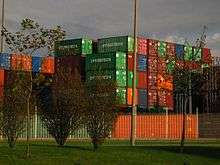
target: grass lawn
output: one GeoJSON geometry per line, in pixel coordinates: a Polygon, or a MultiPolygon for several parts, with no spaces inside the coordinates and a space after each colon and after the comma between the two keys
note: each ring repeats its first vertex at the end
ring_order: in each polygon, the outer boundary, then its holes
{"type": "Polygon", "coordinates": [[[45,141],[31,142],[31,157],[28,161],[24,158],[25,152],[25,142],[18,142],[15,149],[12,150],[8,148],[7,143],[0,141],[0,165],[8,165],[6,164],[15,165],[28,165],[32,164],[41,165],[79,165],[83,164],[88,165],[92,164],[96,165],[106,165],[111,164],[124,165],[122,164],[129,165],[143,164],[150,165],[183,165],[184,163],[192,165],[220,165],[220,141],[194,142],[187,142],[185,152],[184,154],[179,154],[178,142],[168,142],[152,141],[138,142],[136,147],[130,147],[129,142],[125,141],[107,141],[101,149],[95,152],[94,152],[90,142],[86,141],[71,141],[67,143],[64,147],[57,147],[53,141],[45,141]]]}

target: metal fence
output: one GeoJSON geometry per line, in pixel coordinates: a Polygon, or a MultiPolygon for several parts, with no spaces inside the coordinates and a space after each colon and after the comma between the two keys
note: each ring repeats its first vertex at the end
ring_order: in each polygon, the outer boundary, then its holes
{"type": "MultiPolygon", "coordinates": [[[[137,139],[176,139],[180,139],[181,137],[183,125],[183,114],[171,114],[165,113],[155,114],[147,113],[145,114],[138,114],[136,120],[137,120],[136,135],[137,139]]],[[[131,116],[127,114],[123,115],[119,115],[114,123],[114,126],[110,138],[115,139],[130,139],[131,121],[131,116]]],[[[187,139],[195,139],[199,138],[200,133],[199,132],[199,120],[197,114],[187,114],[185,122],[185,134],[187,139]]],[[[31,135],[30,135],[32,139],[46,139],[51,138],[48,132],[40,118],[36,113],[31,119],[31,135]]],[[[70,133],[69,139],[84,139],[89,138],[87,131],[85,126],[81,126],[83,127],[78,130],[70,133]]],[[[26,131],[23,131],[19,137],[21,139],[26,138],[26,131]]]]}

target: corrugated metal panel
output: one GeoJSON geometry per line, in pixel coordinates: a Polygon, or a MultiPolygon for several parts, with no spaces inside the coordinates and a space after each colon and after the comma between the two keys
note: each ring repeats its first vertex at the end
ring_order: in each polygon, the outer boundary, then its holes
{"type": "Polygon", "coordinates": [[[42,61],[41,72],[42,73],[53,74],[54,73],[55,61],[53,57],[43,57],[42,61]]]}
{"type": "Polygon", "coordinates": [[[108,53],[94,54],[86,57],[86,70],[96,70],[113,69],[125,69],[126,71],[126,53],[120,52],[108,53]]]}
{"type": "Polygon", "coordinates": [[[140,38],[139,36],[138,41],[138,54],[147,55],[148,44],[148,40],[144,38],[140,38]]]}
{"type": "Polygon", "coordinates": [[[40,72],[41,69],[42,57],[32,57],[32,71],[35,72],[40,72]]]}
{"type": "Polygon", "coordinates": [[[16,70],[31,71],[32,69],[32,57],[28,55],[18,54],[12,54],[11,57],[11,68],[12,70],[16,70]]]}
{"type": "Polygon", "coordinates": [[[6,53],[0,53],[0,66],[2,69],[9,70],[10,68],[10,54],[6,53]]]}
{"type": "Polygon", "coordinates": [[[148,94],[146,89],[138,89],[138,106],[142,108],[147,108],[147,96],[148,94]]]}
{"type": "Polygon", "coordinates": [[[184,45],[176,44],[175,50],[176,52],[176,56],[178,60],[184,60],[184,45]]]}
{"type": "Polygon", "coordinates": [[[148,56],[151,57],[157,57],[158,53],[158,41],[157,40],[149,39],[148,42],[148,56]]]}
{"type": "Polygon", "coordinates": [[[137,62],[138,60],[137,65],[137,70],[140,71],[146,71],[147,69],[147,60],[146,56],[140,55],[137,56],[138,59],[137,62]]]}
{"type": "Polygon", "coordinates": [[[98,51],[99,53],[114,52],[119,52],[117,51],[124,52],[133,52],[133,45],[134,39],[132,37],[126,36],[121,36],[117,37],[114,37],[98,39],[98,51]]]}

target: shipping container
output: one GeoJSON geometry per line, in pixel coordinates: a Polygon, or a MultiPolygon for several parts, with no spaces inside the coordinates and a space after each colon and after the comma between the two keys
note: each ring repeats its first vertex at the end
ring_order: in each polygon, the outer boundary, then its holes
{"type": "MultiPolygon", "coordinates": [[[[146,56],[139,54],[138,53],[136,62],[137,68],[137,70],[140,71],[146,71],[147,69],[148,61],[146,56]]],[[[128,54],[127,57],[127,66],[129,71],[133,71],[133,64],[134,66],[133,56],[132,54],[128,54]]]]}
{"type": "Polygon", "coordinates": [[[11,54],[11,69],[14,70],[30,71],[32,70],[32,57],[28,55],[18,54],[11,54]]]}
{"type": "MultiPolygon", "coordinates": [[[[133,101],[132,102],[133,96],[132,90],[133,92],[132,88],[127,88],[127,105],[132,105],[132,103],[133,101]]],[[[138,104],[138,90],[136,90],[136,104],[138,104]]]]}
{"type": "Polygon", "coordinates": [[[212,64],[212,61],[211,50],[207,48],[202,48],[202,61],[208,64],[212,64]]]}
{"type": "Polygon", "coordinates": [[[147,89],[148,87],[148,76],[146,72],[137,72],[137,80],[138,78],[137,83],[137,88],[147,89]]]}
{"type": "Polygon", "coordinates": [[[52,57],[43,57],[42,60],[41,73],[52,74],[55,72],[55,67],[54,69],[55,65],[55,59],[52,57]]]}
{"type": "Polygon", "coordinates": [[[164,59],[158,59],[158,73],[165,74],[166,72],[166,60],[164,59]]]}
{"type": "Polygon", "coordinates": [[[168,61],[166,67],[167,65],[167,73],[171,74],[174,70],[175,69],[176,61],[174,60],[170,61],[168,61]]]}
{"type": "Polygon", "coordinates": [[[199,48],[193,47],[193,60],[196,61],[200,61],[202,57],[202,52],[201,48],[199,48]]]}
{"type": "Polygon", "coordinates": [[[0,68],[2,69],[9,70],[10,68],[10,54],[6,53],[0,53],[0,68]]]}
{"type": "Polygon", "coordinates": [[[0,87],[3,87],[4,86],[5,78],[5,70],[1,69],[0,70],[0,87]]]}
{"type": "Polygon", "coordinates": [[[137,44],[138,50],[138,54],[147,55],[147,50],[148,52],[147,48],[148,50],[148,40],[147,39],[138,37],[138,46],[137,44]]]}
{"type": "Polygon", "coordinates": [[[140,71],[147,71],[147,60],[146,56],[140,55],[137,56],[138,60],[137,65],[137,70],[140,71]]]}
{"type": "Polygon", "coordinates": [[[184,60],[184,45],[176,44],[175,47],[175,49],[177,60],[184,60]]]}
{"type": "Polygon", "coordinates": [[[117,86],[122,87],[126,87],[127,80],[126,78],[127,74],[126,76],[126,70],[102,70],[98,71],[90,71],[86,72],[86,81],[91,82],[97,80],[115,80],[117,84],[117,86]]]}
{"type": "Polygon", "coordinates": [[[137,91],[138,95],[138,106],[142,108],[147,108],[147,96],[148,94],[146,89],[138,89],[138,93],[137,91]]]}
{"type": "MultiPolygon", "coordinates": [[[[145,72],[141,72],[137,71],[137,73],[136,77],[137,75],[136,79],[137,77],[136,82],[136,86],[137,88],[141,88],[146,89],[148,86],[148,81],[147,83],[148,78],[147,77],[147,73],[145,72]]],[[[127,87],[132,87],[133,81],[133,72],[129,71],[127,73],[127,87]]]]}
{"type": "Polygon", "coordinates": [[[188,45],[187,44],[184,48],[184,60],[188,61],[193,60],[193,50],[192,46],[188,45]]]}
{"type": "Polygon", "coordinates": [[[173,43],[171,43],[167,42],[166,45],[166,53],[168,58],[175,58],[176,56],[175,48],[175,44],[173,43]]]}
{"type": "Polygon", "coordinates": [[[119,105],[126,105],[126,88],[119,87],[116,89],[116,93],[119,105]]]}
{"type": "Polygon", "coordinates": [[[157,91],[157,90],[148,89],[148,107],[150,107],[154,106],[158,103],[158,99],[157,94],[158,96],[157,91]]]}
{"type": "Polygon", "coordinates": [[[175,67],[176,66],[178,69],[184,69],[185,67],[185,62],[181,60],[177,60],[176,63],[175,67]]]}
{"type": "Polygon", "coordinates": [[[174,101],[173,94],[170,92],[168,92],[166,96],[166,106],[167,106],[169,110],[173,110],[174,106],[174,101]]]}
{"type": "Polygon", "coordinates": [[[132,52],[135,50],[133,49],[134,43],[134,39],[132,37],[126,36],[120,36],[118,37],[113,37],[98,39],[98,52],[101,53],[116,52],[120,51],[118,52],[132,52]]]}
{"type": "Polygon", "coordinates": [[[149,57],[148,60],[148,71],[151,72],[157,72],[158,70],[158,58],[156,57],[149,57]]]}
{"type": "Polygon", "coordinates": [[[166,56],[166,42],[162,41],[159,41],[158,44],[158,56],[161,58],[165,58],[166,56]]]}
{"type": "Polygon", "coordinates": [[[92,54],[93,50],[93,44],[91,39],[83,38],[79,39],[73,39],[58,41],[55,44],[55,56],[66,56],[81,55],[85,55],[92,54]]]}
{"type": "Polygon", "coordinates": [[[157,87],[157,73],[148,73],[148,81],[147,79],[148,83],[148,89],[156,89],[157,87]]]}
{"type": "Polygon", "coordinates": [[[85,59],[87,58],[80,56],[65,56],[61,57],[56,57],[55,60],[55,72],[56,72],[60,69],[67,69],[73,74],[75,74],[75,71],[77,71],[79,75],[80,75],[82,79],[85,79],[85,59]]]}
{"type": "Polygon", "coordinates": [[[113,69],[117,69],[117,70],[121,69],[126,70],[126,53],[120,52],[114,52],[112,53],[106,53],[94,54],[86,57],[86,70],[98,70],[113,69]]]}
{"type": "Polygon", "coordinates": [[[40,72],[42,63],[42,57],[34,56],[32,58],[32,71],[35,72],[40,72]]]}
{"type": "Polygon", "coordinates": [[[193,61],[189,61],[185,63],[185,68],[191,70],[196,70],[200,71],[201,68],[201,64],[199,62],[193,61]]]}
{"type": "Polygon", "coordinates": [[[158,90],[158,105],[162,107],[166,107],[167,106],[166,101],[167,94],[166,90],[158,90]]]}
{"type": "MultiPolygon", "coordinates": [[[[182,134],[182,130],[183,116],[181,115],[176,114],[172,115],[172,114],[167,115],[163,114],[148,114],[146,115],[137,115],[137,125],[136,130],[137,130],[136,134],[138,139],[180,139],[182,134]]],[[[131,115],[119,115],[116,120],[114,124],[112,134],[112,138],[121,139],[128,139],[130,138],[131,130],[131,115]]],[[[197,139],[198,137],[197,128],[198,128],[196,115],[192,114],[194,115],[187,115],[186,118],[186,130],[185,137],[188,139],[197,139]]]]}
{"type": "Polygon", "coordinates": [[[158,41],[157,40],[149,39],[148,42],[148,57],[157,57],[158,53],[158,41]]]}

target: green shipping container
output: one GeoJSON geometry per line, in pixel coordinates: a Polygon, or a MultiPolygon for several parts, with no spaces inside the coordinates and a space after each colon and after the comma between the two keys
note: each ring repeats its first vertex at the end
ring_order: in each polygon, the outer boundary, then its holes
{"type": "Polygon", "coordinates": [[[55,56],[61,56],[78,55],[83,55],[92,54],[93,47],[92,42],[93,44],[92,40],[83,38],[81,39],[74,39],[58,41],[55,44],[55,56]]]}
{"type": "Polygon", "coordinates": [[[167,66],[167,71],[168,73],[172,73],[175,68],[176,61],[175,63],[174,59],[172,62],[171,60],[168,64],[167,62],[166,68],[167,66]]]}
{"type": "Polygon", "coordinates": [[[194,48],[193,51],[193,59],[196,61],[200,61],[201,59],[202,54],[201,51],[202,53],[201,48],[194,48]]]}
{"type": "Polygon", "coordinates": [[[119,70],[121,69],[126,70],[126,53],[120,52],[109,53],[93,54],[89,56],[86,57],[86,70],[98,70],[115,69],[119,70]]]}
{"type": "Polygon", "coordinates": [[[188,61],[193,59],[193,50],[192,46],[188,46],[190,45],[184,47],[184,53],[185,51],[184,56],[184,60],[188,60],[188,61]]]}
{"type": "MultiPolygon", "coordinates": [[[[132,71],[128,71],[127,74],[127,87],[131,88],[133,84],[133,72],[132,71]]],[[[136,78],[136,86],[138,83],[138,78],[136,78]]]]}
{"type": "Polygon", "coordinates": [[[158,44],[158,54],[160,58],[165,58],[166,56],[166,43],[162,41],[159,41],[158,44]]]}
{"type": "Polygon", "coordinates": [[[91,82],[89,81],[94,81],[98,79],[99,80],[115,80],[117,84],[117,86],[122,87],[126,87],[126,70],[102,70],[100,71],[90,71],[86,73],[86,81],[91,82]]]}
{"type": "Polygon", "coordinates": [[[132,37],[126,36],[122,36],[118,37],[114,37],[99,39],[98,42],[98,51],[99,53],[114,52],[133,52],[133,48],[134,40],[132,37]]]}
{"type": "Polygon", "coordinates": [[[116,91],[118,102],[120,105],[125,105],[126,103],[126,88],[117,88],[116,91]]]}

